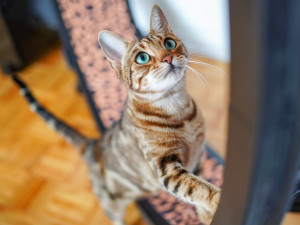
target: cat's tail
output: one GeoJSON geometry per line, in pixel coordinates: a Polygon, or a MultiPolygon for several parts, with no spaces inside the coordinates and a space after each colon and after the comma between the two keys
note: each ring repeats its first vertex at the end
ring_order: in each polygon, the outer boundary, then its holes
{"type": "Polygon", "coordinates": [[[45,120],[49,127],[56,131],[69,143],[73,145],[79,150],[81,154],[84,154],[86,150],[91,144],[94,145],[95,141],[96,140],[86,138],[68,125],[59,119],[55,117],[52,113],[48,112],[35,98],[31,93],[29,89],[24,82],[21,81],[16,74],[13,74],[12,77],[16,84],[19,86],[21,95],[23,95],[29,104],[32,111],[36,113],[45,120]]]}

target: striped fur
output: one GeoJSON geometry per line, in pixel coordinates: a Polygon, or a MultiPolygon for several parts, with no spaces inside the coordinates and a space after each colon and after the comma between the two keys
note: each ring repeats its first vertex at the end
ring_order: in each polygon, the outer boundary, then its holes
{"type": "MultiPolygon", "coordinates": [[[[118,187],[124,187],[122,199],[125,201],[129,199],[141,197],[150,192],[154,192],[162,187],[169,192],[186,201],[195,204],[204,223],[209,225],[218,204],[220,196],[220,189],[190,172],[196,170],[201,171],[201,163],[203,155],[203,145],[205,137],[205,123],[200,111],[186,90],[185,75],[188,58],[188,54],[183,44],[172,32],[162,11],[158,6],[153,6],[150,19],[151,29],[148,36],[134,42],[128,42],[107,31],[99,32],[99,41],[103,52],[128,89],[128,96],[125,104],[123,117],[106,135],[102,143],[102,148],[105,149],[103,156],[104,168],[113,167],[116,177],[113,183],[111,177],[107,176],[106,184],[112,182],[108,189],[111,190],[118,187]],[[136,57],[142,52],[147,53],[150,58],[149,62],[141,65],[136,62],[136,57]],[[170,38],[176,42],[176,47],[171,50],[167,50],[164,43],[166,38],[170,38]],[[173,61],[170,63],[163,60],[166,55],[173,61]],[[132,186],[127,184],[129,179],[132,186]]],[[[117,220],[121,224],[121,217],[117,220]]]]}
{"type": "Polygon", "coordinates": [[[13,74],[12,77],[16,84],[19,86],[20,94],[23,95],[29,104],[31,110],[36,113],[43,118],[51,129],[55,130],[69,143],[75,146],[82,153],[84,153],[85,149],[95,140],[91,140],[83,136],[76,131],[68,125],[55,117],[52,113],[48,112],[35,98],[31,93],[27,86],[20,80],[16,74],[13,74]]]}
{"type": "Polygon", "coordinates": [[[151,29],[148,36],[138,41],[127,42],[107,30],[99,33],[99,42],[105,55],[128,89],[128,96],[125,104],[122,118],[110,129],[105,132],[101,141],[90,141],[82,136],[65,124],[55,118],[36,102],[24,84],[15,77],[15,81],[19,84],[21,91],[29,102],[31,107],[59,132],[77,146],[83,147],[90,143],[83,153],[88,165],[93,188],[107,214],[115,225],[124,225],[123,216],[127,205],[131,202],[163,188],[170,193],[185,201],[196,205],[201,218],[205,224],[209,224],[216,210],[220,196],[220,189],[191,172],[196,170],[201,171],[201,163],[204,151],[203,146],[205,135],[205,124],[201,112],[186,90],[185,76],[187,61],[187,52],[181,41],[173,34],[161,9],[156,4],[151,11],[151,29]],[[142,65],[136,62],[136,57],[141,51],[150,55],[150,61],[142,65]],[[165,38],[172,38],[176,43],[176,47],[171,50],[167,50],[164,44],[165,38]],[[162,60],[167,55],[171,62],[162,60]]]}

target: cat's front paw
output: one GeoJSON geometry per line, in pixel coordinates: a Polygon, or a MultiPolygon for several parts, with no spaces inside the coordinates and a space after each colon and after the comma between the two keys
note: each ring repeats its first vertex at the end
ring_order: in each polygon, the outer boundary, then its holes
{"type": "Polygon", "coordinates": [[[200,220],[201,222],[201,224],[208,225],[210,225],[214,215],[210,210],[208,210],[204,207],[200,205],[196,205],[197,212],[200,220]]]}
{"type": "Polygon", "coordinates": [[[215,214],[216,211],[219,204],[220,199],[221,195],[221,189],[218,189],[213,195],[210,202],[209,203],[210,208],[213,214],[215,214]]]}
{"type": "Polygon", "coordinates": [[[202,223],[206,225],[210,225],[214,215],[217,209],[220,200],[221,192],[221,191],[222,190],[218,189],[216,191],[206,203],[206,204],[195,205],[200,219],[202,223]]]}

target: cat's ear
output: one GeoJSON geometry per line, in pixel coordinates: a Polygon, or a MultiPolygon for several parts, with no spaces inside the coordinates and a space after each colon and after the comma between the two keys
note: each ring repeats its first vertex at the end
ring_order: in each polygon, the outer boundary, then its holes
{"type": "Polygon", "coordinates": [[[121,68],[122,58],[125,56],[127,48],[127,44],[128,44],[125,40],[113,33],[109,31],[104,30],[104,31],[99,32],[98,37],[99,43],[103,52],[106,57],[110,62],[115,69],[120,70],[121,68]]]}
{"type": "Polygon", "coordinates": [[[150,33],[167,33],[171,32],[171,29],[165,16],[162,10],[158,5],[154,5],[152,8],[151,12],[150,21],[150,33]]]}

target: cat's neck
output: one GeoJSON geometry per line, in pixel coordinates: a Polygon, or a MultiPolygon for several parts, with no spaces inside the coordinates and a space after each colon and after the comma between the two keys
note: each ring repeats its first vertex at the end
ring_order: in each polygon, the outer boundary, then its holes
{"type": "Polygon", "coordinates": [[[141,93],[130,91],[128,92],[128,96],[127,101],[126,103],[128,107],[133,108],[134,102],[139,102],[142,104],[147,105],[151,105],[151,106],[161,110],[170,114],[178,114],[179,112],[183,112],[186,106],[190,104],[191,98],[188,93],[186,89],[186,85],[185,80],[183,80],[177,84],[169,90],[159,92],[141,93]]]}

